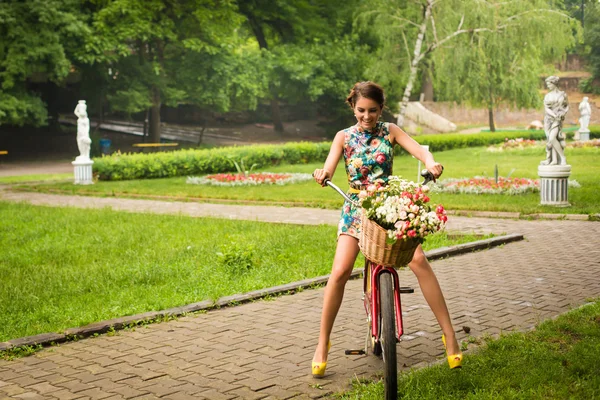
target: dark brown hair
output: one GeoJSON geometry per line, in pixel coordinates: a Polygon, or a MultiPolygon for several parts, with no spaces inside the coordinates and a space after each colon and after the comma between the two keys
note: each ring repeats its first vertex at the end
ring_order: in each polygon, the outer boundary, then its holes
{"type": "Polygon", "coordinates": [[[373,82],[369,81],[363,82],[358,82],[354,85],[345,101],[351,106],[349,107],[354,108],[359,98],[364,98],[372,100],[378,103],[383,110],[385,102],[385,97],[383,88],[379,85],[373,82]]]}

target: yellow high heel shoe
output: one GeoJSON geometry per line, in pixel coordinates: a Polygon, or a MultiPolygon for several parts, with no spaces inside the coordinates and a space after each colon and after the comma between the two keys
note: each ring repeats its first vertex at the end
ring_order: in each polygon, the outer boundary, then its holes
{"type": "MultiPolygon", "coordinates": [[[[313,378],[323,378],[325,374],[325,370],[327,365],[327,362],[318,362],[312,361],[312,366],[311,370],[313,378]]],[[[327,350],[329,353],[329,351],[331,347],[331,341],[328,342],[327,350]]]]}
{"type": "Polygon", "coordinates": [[[446,344],[445,335],[442,335],[442,341],[444,345],[445,350],[446,348],[447,359],[450,369],[459,368],[463,367],[462,366],[463,354],[461,353],[456,354],[452,355],[448,355],[447,352],[446,344]]]}

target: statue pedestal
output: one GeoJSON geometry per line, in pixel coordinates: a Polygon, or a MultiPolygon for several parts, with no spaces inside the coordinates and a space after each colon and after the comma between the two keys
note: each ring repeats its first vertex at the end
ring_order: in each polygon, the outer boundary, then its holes
{"type": "Polygon", "coordinates": [[[589,138],[590,130],[586,129],[578,131],[579,135],[578,141],[589,141],[589,138]]]}
{"type": "Polygon", "coordinates": [[[93,184],[92,173],[92,166],[94,162],[90,159],[81,159],[78,156],[75,161],[71,162],[74,167],[74,174],[75,178],[74,180],[74,184],[85,185],[93,184]]]}
{"type": "Polygon", "coordinates": [[[541,204],[543,205],[564,206],[571,206],[568,202],[568,178],[571,173],[571,165],[540,165],[538,168],[538,174],[540,178],[540,184],[541,204]]]}

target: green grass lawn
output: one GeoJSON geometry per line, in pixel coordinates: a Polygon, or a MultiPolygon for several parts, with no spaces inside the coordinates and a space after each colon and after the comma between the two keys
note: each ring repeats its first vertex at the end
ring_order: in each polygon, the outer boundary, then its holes
{"type": "MultiPolygon", "coordinates": [[[[497,341],[490,338],[480,340],[481,348],[473,354],[466,355],[462,370],[450,370],[445,363],[399,375],[398,399],[430,400],[447,399],[479,399],[483,400],[512,399],[565,399],[584,400],[600,398],[600,375],[598,365],[600,358],[600,300],[591,305],[574,310],[555,319],[541,323],[536,330],[526,333],[514,333],[502,336],[497,341]]],[[[334,397],[344,399],[378,400],[384,397],[383,382],[374,383],[355,383],[352,391],[334,397]]]]}
{"type": "Polygon", "coordinates": [[[26,175],[12,176],[0,177],[0,184],[11,184],[27,182],[52,181],[62,180],[66,180],[73,181],[73,173],[57,173],[55,174],[38,174],[26,175]]]}
{"type": "MultiPolygon", "coordinates": [[[[47,332],[54,332],[98,321],[155,310],[159,310],[287,283],[329,274],[335,246],[336,226],[305,226],[166,215],[142,214],[91,209],[59,208],[0,202],[0,248],[2,252],[0,265],[0,341],[47,332]]],[[[429,237],[424,247],[428,249],[476,240],[473,236],[448,239],[446,234],[429,237]]],[[[356,266],[360,267],[363,261],[359,258],[356,266]]]]}
{"type": "MultiPolygon", "coordinates": [[[[311,182],[282,186],[226,187],[201,186],[185,184],[186,177],[162,179],[112,182],[101,181],[89,186],[76,186],[71,183],[50,183],[34,185],[27,190],[45,191],[58,190],[62,192],[109,196],[162,196],[173,199],[202,199],[207,200],[269,202],[328,208],[338,208],[340,204],[339,196],[330,190],[324,189],[311,182]]],[[[545,213],[595,214],[600,212],[600,203],[596,194],[600,191],[600,148],[568,148],[567,159],[572,168],[571,179],[578,181],[582,187],[569,189],[570,207],[541,206],[539,193],[510,196],[506,195],[436,194],[431,196],[434,203],[441,203],[449,210],[469,210],[519,212],[524,214],[545,213]]],[[[479,176],[493,177],[496,164],[501,176],[523,177],[537,179],[537,166],[544,157],[542,148],[496,152],[489,152],[484,147],[459,149],[436,153],[435,158],[445,166],[444,178],[459,178],[479,176]]],[[[394,173],[409,179],[417,179],[417,160],[409,156],[397,156],[395,160],[394,173]]],[[[282,165],[265,169],[271,172],[299,172],[310,173],[322,163],[302,165],[282,165]]],[[[342,187],[347,187],[342,163],[337,170],[334,182],[342,187]]]]}

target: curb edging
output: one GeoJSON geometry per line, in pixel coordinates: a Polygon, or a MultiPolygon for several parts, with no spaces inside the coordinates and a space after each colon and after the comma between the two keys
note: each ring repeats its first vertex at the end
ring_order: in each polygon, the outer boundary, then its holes
{"type": "MultiPolygon", "coordinates": [[[[130,326],[136,326],[147,322],[151,322],[195,312],[221,308],[236,303],[243,303],[271,296],[326,283],[330,275],[321,276],[291,283],[223,297],[214,302],[207,300],[182,306],[159,311],[152,311],[140,314],[102,321],[75,328],[68,328],[62,333],[46,333],[14,339],[4,342],[0,342],[0,352],[24,346],[46,346],[70,341],[74,339],[84,338],[98,334],[103,334],[112,330],[120,330],[130,326]]],[[[490,248],[516,241],[524,240],[524,236],[520,234],[510,234],[487,239],[481,240],[454,246],[444,247],[425,252],[426,257],[430,260],[434,260],[490,248]]],[[[362,274],[362,268],[352,270],[351,278],[356,278],[362,274]]]]}

